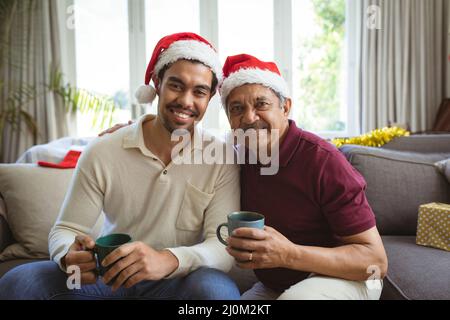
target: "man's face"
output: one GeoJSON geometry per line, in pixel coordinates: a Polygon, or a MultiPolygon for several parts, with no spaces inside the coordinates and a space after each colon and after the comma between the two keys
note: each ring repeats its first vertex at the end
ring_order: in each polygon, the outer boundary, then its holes
{"type": "MultiPolygon", "coordinates": [[[[266,129],[269,135],[273,129],[278,129],[281,138],[289,126],[288,119],[291,103],[288,98],[283,105],[277,95],[271,89],[259,84],[247,84],[233,90],[229,95],[227,99],[227,113],[232,130],[241,129],[245,130],[252,129],[266,129]]],[[[270,136],[267,143],[270,148],[270,136]]],[[[261,146],[258,140],[258,147],[261,146]]]]}
{"type": "Polygon", "coordinates": [[[157,86],[157,90],[159,97],[158,110],[158,114],[165,128],[171,133],[178,129],[193,130],[195,122],[202,119],[212,96],[211,89],[213,78],[212,70],[204,65],[184,60],[179,60],[167,69],[161,82],[157,86]]]}

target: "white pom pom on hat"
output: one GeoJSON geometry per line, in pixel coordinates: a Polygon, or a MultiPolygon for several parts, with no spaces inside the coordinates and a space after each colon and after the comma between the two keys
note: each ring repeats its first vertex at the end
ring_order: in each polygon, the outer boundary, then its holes
{"type": "Polygon", "coordinates": [[[136,99],[139,104],[152,104],[154,100],[156,97],[156,90],[153,86],[149,85],[143,85],[138,88],[138,89],[135,94],[136,99]]]}

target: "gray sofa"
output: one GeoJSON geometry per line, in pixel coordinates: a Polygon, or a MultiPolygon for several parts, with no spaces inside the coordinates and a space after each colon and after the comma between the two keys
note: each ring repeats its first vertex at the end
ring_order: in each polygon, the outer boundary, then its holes
{"type": "Polygon", "coordinates": [[[365,177],[367,184],[367,196],[376,216],[378,228],[388,255],[389,264],[388,273],[384,283],[382,299],[450,299],[450,252],[427,247],[415,245],[418,213],[418,207],[422,204],[434,202],[450,203],[450,185],[444,176],[432,165],[439,160],[450,158],[450,134],[443,135],[421,135],[399,138],[387,144],[381,148],[373,148],[357,146],[345,146],[340,149],[356,169],[365,177]]]}
{"type": "MultiPolygon", "coordinates": [[[[450,158],[450,134],[448,135],[424,135],[399,138],[381,148],[372,148],[357,146],[345,146],[340,149],[352,164],[367,180],[367,196],[376,215],[378,228],[382,236],[389,260],[389,271],[384,283],[382,299],[450,299],[450,253],[442,250],[418,246],[415,242],[418,208],[420,204],[435,202],[450,203],[450,186],[446,179],[434,168],[433,163],[442,159],[450,158]]],[[[235,269],[230,274],[236,281],[242,291],[248,289],[256,280],[252,272],[235,269]]],[[[6,222],[0,215],[0,252],[8,245],[14,242],[6,222]]],[[[33,261],[31,260],[13,260],[0,263],[0,277],[15,266],[33,261]]]]}

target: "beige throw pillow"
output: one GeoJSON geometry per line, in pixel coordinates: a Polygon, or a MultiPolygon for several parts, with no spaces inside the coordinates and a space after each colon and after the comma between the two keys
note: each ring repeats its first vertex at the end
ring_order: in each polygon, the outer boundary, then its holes
{"type": "MultiPolygon", "coordinates": [[[[37,259],[49,257],[48,248],[48,235],[57,218],[71,180],[74,169],[63,170],[39,167],[35,165],[21,164],[14,164],[8,165],[0,164],[0,193],[6,203],[6,213],[8,224],[17,243],[6,248],[0,255],[0,261],[22,258],[37,259]]],[[[97,233],[103,221],[99,221],[93,233],[97,233]]]]}

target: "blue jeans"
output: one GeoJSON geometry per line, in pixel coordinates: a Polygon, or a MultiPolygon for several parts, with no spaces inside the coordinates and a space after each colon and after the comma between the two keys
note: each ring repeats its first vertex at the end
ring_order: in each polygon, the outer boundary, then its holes
{"type": "Polygon", "coordinates": [[[96,300],[133,299],[146,300],[150,299],[181,300],[240,300],[240,293],[235,283],[224,273],[218,270],[207,268],[201,268],[184,277],[154,281],[144,281],[129,289],[121,288],[114,292],[99,279],[96,284],[83,286],[78,290],[70,290],[67,286],[67,275],[61,271],[57,264],[51,261],[46,261],[22,265],[10,271],[0,279],[0,300],[96,300]]]}

